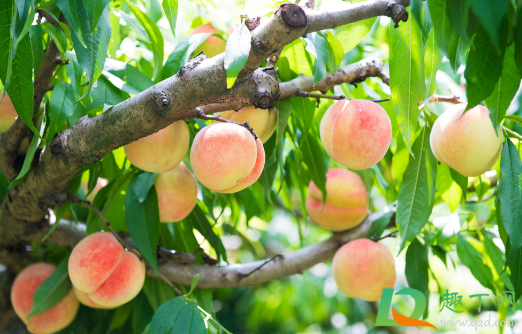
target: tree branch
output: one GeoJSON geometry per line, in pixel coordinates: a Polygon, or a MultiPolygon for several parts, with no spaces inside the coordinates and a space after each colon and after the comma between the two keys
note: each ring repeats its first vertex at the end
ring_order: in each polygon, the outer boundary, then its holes
{"type": "MultiPolygon", "coordinates": [[[[195,264],[186,265],[173,263],[164,263],[159,268],[160,272],[171,281],[177,284],[190,285],[194,276],[199,273],[198,287],[203,289],[212,288],[227,288],[260,284],[269,281],[300,273],[317,264],[331,259],[339,247],[352,240],[366,237],[372,222],[381,217],[385,211],[381,211],[369,215],[362,224],[351,230],[334,234],[331,238],[319,243],[308,246],[289,254],[279,255],[269,261],[265,260],[242,264],[237,264],[218,267],[211,267],[195,264]]],[[[154,272],[148,271],[149,276],[154,276],[154,272]]]]}

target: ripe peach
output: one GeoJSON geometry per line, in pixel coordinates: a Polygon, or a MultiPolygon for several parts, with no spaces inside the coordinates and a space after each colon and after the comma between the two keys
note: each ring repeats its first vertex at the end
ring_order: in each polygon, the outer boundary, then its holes
{"type": "Polygon", "coordinates": [[[169,171],[180,163],[187,153],[190,139],[188,127],[185,121],[181,120],[173,123],[167,127],[151,135],[142,138],[125,146],[124,149],[127,157],[132,164],[139,168],[149,172],[158,173],[169,171]]]}
{"type": "Polygon", "coordinates": [[[489,170],[495,163],[501,154],[502,142],[502,131],[498,128],[498,136],[491,122],[488,109],[483,106],[479,105],[469,110],[462,115],[468,103],[462,103],[453,106],[444,112],[435,122],[430,137],[430,142],[433,153],[438,160],[456,170],[464,176],[473,177],[478,176],[489,170]]]}
{"type": "Polygon", "coordinates": [[[222,193],[230,193],[240,191],[255,182],[260,176],[264,166],[265,155],[263,146],[259,138],[255,139],[249,131],[241,126],[229,123],[214,123],[200,130],[194,139],[190,155],[193,171],[199,181],[210,190],[222,193]]]}
{"type": "MultiPolygon", "coordinates": [[[[8,130],[14,122],[17,116],[18,116],[9,96],[8,97],[7,92],[0,104],[0,134],[7,132],[8,130]]],[[[1,100],[1,94],[0,97],[1,100]]]]}
{"type": "Polygon", "coordinates": [[[247,120],[263,144],[272,136],[277,124],[277,112],[275,108],[265,109],[257,109],[253,106],[249,106],[243,108],[236,112],[232,110],[219,113],[223,118],[239,123],[243,123],[247,120]]]}
{"type": "Polygon", "coordinates": [[[79,308],[79,303],[72,290],[58,303],[51,308],[42,312],[36,314],[27,319],[27,317],[33,306],[33,295],[40,285],[55,271],[56,267],[53,265],[45,263],[35,263],[26,268],[18,274],[13,284],[11,291],[11,302],[16,313],[27,326],[28,332],[44,334],[54,333],[63,329],[69,325],[74,319],[79,308]]]}
{"type": "Polygon", "coordinates": [[[348,297],[362,299],[368,301],[376,301],[380,299],[384,288],[391,288],[394,286],[396,279],[395,265],[393,256],[386,246],[368,239],[357,239],[342,246],[336,253],[333,259],[332,268],[333,276],[339,290],[348,297]]]}
{"type": "Polygon", "coordinates": [[[158,195],[159,213],[161,222],[179,222],[189,215],[195,206],[197,201],[197,183],[195,178],[191,171],[181,162],[179,165],[170,171],[158,174],[155,180],[155,187],[158,195]]]}
{"type": "Polygon", "coordinates": [[[84,300],[92,301],[98,307],[109,308],[115,308],[133,299],[139,292],[143,285],[145,277],[145,266],[136,255],[124,249],[112,234],[105,232],[98,232],[88,236],[78,243],[73,250],[69,259],[69,273],[72,283],[77,290],[86,294],[86,296],[80,295],[81,303],[90,304],[84,300]]]}
{"type": "MultiPolygon", "coordinates": [[[[93,202],[95,197],[99,190],[100,190],[108,184],[108,180],[104,178],[99,177],[96,184],[91,193],[87,196],[87,200],[91,202],[93,202]]],[[[85,193],[86,195],[88,191],[88,182],[82,182],[81,187],[85,193]]]]}
{"type": "Polygon", "coordinates": [[[342,100],[336,102],[327,110],[322,119],[320,125],[320,137],[325,150],[334,160],[340,164],[352,169],[360,170],[368,168],[379,162],[386,153],[390,145],[392,133],[391,121],[383,108],[376,103],[368,100],[342,100]]]}
{"type": "Polygon", "coordinates": [[[367,190],[360,176],[353,172],[338,168],[331,168],[326,175],[326,183],[327,195],[326,202],[323,209],[323,194],[311,180],[308,195],[306,201],[306,206],[309,216],[316,224],[332,231],[343,231],[354,227],[360,224],[367,215],[369,207],[368,204],[369,198],[367,190]]]}
{"type": "MultiPolygon", "coordinates": [[[[192,55],[193,56],[197,55],[203,51],[206,56],[210,58],[222,53],[225,52],[226,42],[220,38],[215,36],[211,36],[197,48],[192,55]]],[[[208,33],[213,34],[218,32],[209,22],[208,24],[202,25],[193,30],[190,34],[208,33]]]]}

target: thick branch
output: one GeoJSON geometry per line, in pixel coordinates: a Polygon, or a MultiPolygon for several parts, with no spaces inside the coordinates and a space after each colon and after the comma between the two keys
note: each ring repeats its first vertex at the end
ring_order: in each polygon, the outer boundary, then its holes
{"type": "MultiPolygon", "coordinates": [[[[335,234],[330,238],[322,242],[305,247],[292,253],[278,256],[269,261],[263,260],[255,262],[217,267],[211,267],[194,264],[187,265],[171,263],[162,264],[159,269],[162,274],[175,284],[190,285],[194,276],[199,273],[198,287],[203,289],[210,288],[226,288],[258,284],[300,273],[317,264],[331,259],[339,247],[352,240],[366,237],[372,222],[383,215],[384,211],[369,215],[362,224],[351,230],[335,234]]],[[[154,276],[154,272],[148,272],[149,275],[154,276]]]]}

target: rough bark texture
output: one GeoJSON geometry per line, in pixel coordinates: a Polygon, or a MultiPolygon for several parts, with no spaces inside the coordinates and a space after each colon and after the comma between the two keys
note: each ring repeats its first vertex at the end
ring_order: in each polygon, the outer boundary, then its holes
{"type": "MultiPolygon", "coordinates": [[[[31,168],[21,183],[7,194],[0,206],[0,261],[15,273],[33,260],[25,247],[27,241],[39,241],[49,228],[48,210],[65,202],[68,182],[81,168],[97,162],[107,153],[117,148],[158,131],[177,120],[193,117],[195,108],[200,107],[206,113],[252,105],[261,108],[267,108],[276,100],[298,95],[299,91],[326,90],[334,85],[346,82],[357,83],[370,76],[377,76],[387,83],[388,77],[382,70],[382,64],[379,60],[364,61],[341,68],[336,73],[328,75],[313,88],[313,78],[300,77],[286,83],[279,84],[275,70],[271,67],[260,69],[259,65],[273,55],[277,56],[283,47],[294,40],[311,32],[343,25],[371,17],[386,15],[396,21],[403,20],[408,15],[403,6],[409,6],[409,0],[373,0],[353,5],[349,9],[328,11],[313,11],[313,1],[306,1],[300,6],[293,4],[284,4],[271,18],[267,19],[252,31],[252,48],[247,62],[232,89],[226,90],[226,73],[224,67],[224,54],[211,58],[201,56],[190,60],[176,75],[161,82],[95,117],[84,117],[70,128],[56,135],[52,142],[41,151],[37,151],[31,168]]],[[[201,267],[200,287],[217,286],[213,281],[218,276],[223,277],[223,286],[255,284],[269,280],[268,270],[275,271],[274,278],[296,273],[332,256],[339,243],[347,240],[335,235],[330,241],[315,245],[271,262],[256,272],[238,281],[234,276],[252,269],[258,264],[251,264],[232,274],[232,268],[201,267]],[[278,271],[272,268],[282,262],[287,269],[278,271]],[[300,256],[312,258],[301,263],[300,256]]],[[[0,136],[0,169],[10,181],[19,173],[18,155],[17,151],[23,139],[31,135],[22,120],[17,120],[8,132],[0,136]]],[[[35,76],[34,112],[38,111],[42,100],[49,87],[60,53],[51,40],[39,71],[35,76]]],[[[49,239],[48,243],[70,248],[85,234],[75,226],[60,226],[49,239]]],[[[196,267],[187,266],[179,277],[173,264],[163,264],[162,271],[178,283],[189,284],[196,267]]]]}

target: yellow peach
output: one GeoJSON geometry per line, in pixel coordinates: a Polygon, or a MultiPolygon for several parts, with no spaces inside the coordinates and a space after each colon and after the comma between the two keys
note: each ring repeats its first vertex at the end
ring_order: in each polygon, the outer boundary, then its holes
{"type": "Polygon", "coordinates": [[[191,162],[194,174],[201,184],[213,191],[231,193],[244,189],[256,181],[260,176],[264,166],[264,149],[260,140],[254,138],[252,134],[245,128],[239,125],[228,123],[214,123],[200,130],[194,139],[190,155],[191,162]]]}
{"type": "Polygon", "coordinates": [[[368,301],[376,301],[380,299],[384,288],[391,288],[394,286],[396,279],[395,265],[393,256],[386,246],[368,239],[357,239],[342,246],[335,254],[332,265],[332,270],[333,276],[339,290],[348,297],[362,299],[368,301]]]}
{"type": "Polygon", "coordinates": [[[379,162],[385,155],[390,145],[392,133],[391,121],[383,108],[376,103],[368,100],[341,100],[336,102],[327,110],[322,119],[320,125],[320,137],[325,150],[336,162],[351,169],[360,170],[368,168],[379,162]]]}
{"type": "Polygon", "coordinates": [[[468,103],[462,103],[453,106],[447,110],[436,120],[430,135],[430,142],[433,153],[438,160],[456,170],[461,174],[465,176],[472,177],[478,176],[491,169],[498,159],[501,153],[502,143],[502,132],[500,128],[498,130],[498,136],[491,122],[488,109],[483,106],[479,105],[469,110],[462,115],[468,103]]]}
{"type": "Polygon", "coordinates": [[[153,134],[133,142],[125,146],[124,149],[127,157],[132,164],[139,168],[149,172],[158,173],[169,171],[180,163],[187,153],[190,139],[188,127],[184,120],[180,120],[173,123],[167,127],[153,134]]]}
{"type": "Polygon", "coordinates": [[[311,180],[308,195],[306,201],[306,207],[309,216],[316,224],[332,231],[343,231],[354,227],[360,224],[367,215],[369,207],[368,204],[369,198],[367,190],[360,176],[353,172],[338,168],[332,168],[327,172],[326,179],[326,185],[327,195],[325,204],[323,208],[323,194],[311,180]]]}
{"type": "Polygon", "coordinates": [[[63,329],[69,325],[74,319],[79,308],[79,303],[72,290],[59,302],[51,308],[41,312],[37,313],[29,318],[26,318],[33,306],[34,293],[45,280],[55,271],[56,267],[53,265],[45,263],[36,263],[31,265],[18,274],[13,284],[11,291],[11,302],[16,313],[23,321],[26,325],[29,332],[41,334],[54,333],[63,329]]]}
{"type": "Polygon", "coordinates": [[[159,212],[161,222],[179,222],[188,216],[195,206],[197,201],[197,183],[195,178],[191,171],[181,162],[179,165],[170,171],[158,174],[155,180],[155,188],[158,196],[159,212]]]}

